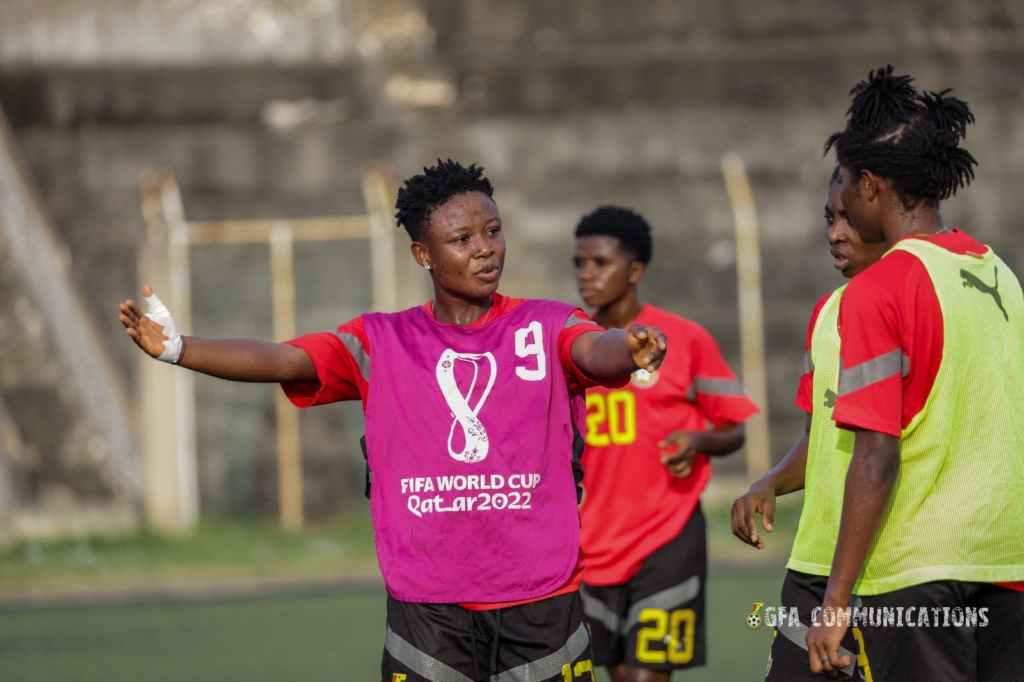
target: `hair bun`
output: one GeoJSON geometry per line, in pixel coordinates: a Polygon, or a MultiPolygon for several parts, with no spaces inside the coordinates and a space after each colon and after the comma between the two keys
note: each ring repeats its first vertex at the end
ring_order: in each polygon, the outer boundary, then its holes
{"type": "Polygon", "coordinates": [[[931,117],[935,126],[939,130],[952,131],[960,140],[965,138],[967,125],[975,123],[975,119],[966,102],[955,97],[947,96],[951,89],[946,89],[939,92],[925,92],[920,96],[920,100],[931,117]]]}
{"type": "Polygon", "coordinates": [[[853,99],[847,112],[850,130],[869,130],[878,131],[890,129],[898,125],[908,123],[920,109],[919,96],[912,84],[914,79],[909,75],[893,76],[894,67],[890,64],[884,67],[872,70],[866,80],[860,81],[849,93],[853,99]]]}

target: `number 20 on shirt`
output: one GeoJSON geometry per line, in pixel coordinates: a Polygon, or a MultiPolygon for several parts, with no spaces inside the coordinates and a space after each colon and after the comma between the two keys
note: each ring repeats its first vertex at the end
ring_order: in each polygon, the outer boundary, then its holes
{"type": "Polygon", "coordinates": [[[620,389],[607,392],[588,392],[586,398],[587,415],[586,420],[587,431],[586,442],[592,447],[604,447],[610,445],[628,445],[635,442],[637,433],[636,426],[636,399],[632,391],[620,389]]]}

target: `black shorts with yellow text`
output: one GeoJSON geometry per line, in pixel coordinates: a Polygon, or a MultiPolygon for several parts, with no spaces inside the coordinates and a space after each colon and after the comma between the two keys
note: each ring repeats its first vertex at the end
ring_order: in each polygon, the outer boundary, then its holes
{"type": "Polygon", "coordinates": [[[621,664],[658,671],[668,671],[706,665],[705,628],[706,526],[699,504],[679,535],[645,559],[637,573],[626,583],[612,586],[583,585],[581,589],[585,611],[593,640],[594,662],[600,666],[613,667],[621,664]]]}
{"type": "Polygon", "coordinates": [[[859,605],[871,608],[871,623],[862,627],[865,650],[874,682],[1017,682],[1024,680],[1024,593],[991,584],[954,581],[935,581],[905,588],[881,595],[860,597],[859,605]]]}
{"type": "MultiPolygon", "coordinates": [[[[811,672],[808,650],[805,639],[814,615],[814,610],[822,605],[829,577],[788,570],[782,586],[780,604],[787,612],[796,607],[799,617],[799,623],[780,618],[776,627],[768,661],[768,668],[765,678],[766,682],[820,682],[830,678],[826,675],[811,672]]],[[[833,679],[839,680],[866,679],[859,675],[857,668],[865,663],[859,642],[862,636],[858,629],[847,629],[841,644],[840,655],[849,657],[852,661],[849,668],[839,671],[833,679]]]]}
{"type": "Polygon", "coordinates": [[[589,634],[584,623],[580,593],[574,592],[513,607],[483,611],[473,611],[454,604],[430,604],[403,602],[389,596],[387,602],[387,630],[382,665],[382,682],[512,682],[527,680],[541,682],[592,681],[593,667],[589,634]]]}

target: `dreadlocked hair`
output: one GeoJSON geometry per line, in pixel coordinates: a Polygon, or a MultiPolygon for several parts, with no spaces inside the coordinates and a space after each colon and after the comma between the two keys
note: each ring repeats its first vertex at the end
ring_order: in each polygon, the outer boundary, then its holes
{"type": "Polygon", "coordinates": [[[616,206],[606,205],[596,209],[582,218],[576,227],[575,238],[594,236],[610,236],[618,239],[623,250],[630,252],[636,261],[646,264],[650,262],[652,253],[652,245],[651,228],[645,219],[638,213],[629,209],[616,206]]]}
{"type": "Polygon", "coordinates": [[[852,101],[847,113],[847,127],[826,139],[825,154],[834,148],[839,163],[856,175],[866,169],[890,181],[904,208],[909,211],[923,202],[935,206],[969,184],[975,177],[976,159],[959,145],[966,135],[966,129],[975,119],[966,102],[949,95],[950,90],[920,93],[913,86],[913,77],[893,75],[893,65],[870,71],[867,79],[860,82],[850,91],[852,101]]]}
{"type": "Polygon", "coordinates": [[[946,96],[952,89],[945,89],[938,93],[929,91],[922,94],[920,98],[921,102],[934,118],[937,129],[949,131],[955,133],[960,140],[965,139],[966,135],[966,125],[975,123],[975,118],[965,102],[956,98],[946,96]]]}
{"type": "Polygon", "coordinates": [[[445,161],[438,159],[436,166],[424,167],[423,173],[408,178],[398,192],[396,203],[396,220],[399,227],[404,227],[412,240],[417,241],[422,239],[432,212],[456,196],[471,192],[479,192],[493,198],[493,187],[489,180],[483,176],[483,168],[473,164],[467,167],[449,159],[445,161]]]}

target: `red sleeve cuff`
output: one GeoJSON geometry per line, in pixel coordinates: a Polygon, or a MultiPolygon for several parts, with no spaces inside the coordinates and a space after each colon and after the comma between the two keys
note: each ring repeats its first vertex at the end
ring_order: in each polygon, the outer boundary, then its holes
{"type": "Polygon", "coordinates": [[[801,410],[809,414],[813,414],[814,411],[812,403],[804,398],[803,396],[798,395],[795,401],[795,405],[801,410]]]}
{"type": "Polygon", "coordinates": [[[341,401],[361,399],[362,395],[358,374],[359,370],[348,351],[334,348],[331,332],[308,335],[287,341],[291,345],[302,349],[311,358],[319,381],[287,384],[282,384],[285,395],[296,407],[304,408],[341,401]]]}
{"type": "Polygon", "coordinates": [[[872,431],[889,435],[898,438],[902,436],[902,430],[889,423],[862,418],[852,417],[833,412],[833,419],[838,427],[849,431],[862,430],[872,431]]]}
{"type": "Polygon", "coordinates": [[[813,413],[813,370],[803,374],[800,378],[795,403],[802,410],[809,413],[813,413]]]}
{"type": "Polygon", "coordinates": [[[315,382],[300,382],[281,384],[282,390],[291,403],[299,408],[307,408],[320,404],[318,400],[324,391],[325,379],[323,375],[323,364],[318,362],[313,350],[302,343],[302,338],[284,342],[301,349],[308,354],[313,362],[319,380],[315,382]]]}
{"type": "Polygon", "coordinates": [[[601,386],[612,388],[621,388],[629,382],[630,376],[606,378],[593,377],[587,373],[574,362],[571,353],[572,344],[583,334],[594,332],[601,333],[605,331],[601,326],[587,320],[563,328],[559,334],[558,343],[560,360],[567,379],[570,383],[583,389],[601,386]]]}

